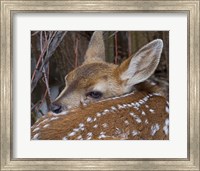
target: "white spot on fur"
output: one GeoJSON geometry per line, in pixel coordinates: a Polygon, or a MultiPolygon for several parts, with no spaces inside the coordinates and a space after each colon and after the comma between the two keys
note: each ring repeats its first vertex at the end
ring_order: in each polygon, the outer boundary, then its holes
{"type": "Polygon", "coordinates": [[[110,110],[106,109],[102,112],[102,115],[106,115],[105,114],[109,113],[109,111],[110,110]]]}
{"type": "Polygon", "coordinates": [[[133,108],[135,105],[136,104],[132,102],[131,104],[133,108]]]}
{"type": "Polygon", "coordinates": [[[62,140],[68,140],[67,137],[63,137],[62,140]]]}
{"type": "Polygon", "coordinates": [[[167,105],[165,109],[167,113],[169,113],[169,109],[167,105]]]}
{"type": "Polygon", "coordinates": [[[91,132],[90,132],[86,135],[91,136],[94,134],[91,132]]]}
{"type": "Polygon", "coordinates": [[[99,136],[98,137],[99,139],[106,138],[105,132],[101,132],[99,136]]]}
{"type": "Polygon", "coordinates": [[[51,121],[59,119],[59,117],[53,117],[49,120],[51,121]]]}
{"type": "Polygon", "coordinates": [[[132,131],[132,136],[135,136],[139,134],[139,131],[135,130],[132,131]]]}
{"type": "Polygon", "coordinates": [[[122,105],[118,104],[118,108],[119,110],[124,108],[122,105]]]}
{"type": "Polygon", "coordinates": [[[109,98],[99,101],[100,102],[101,102],[109,100],[120,99],[118,98],[126,97],[130,95],[133,95],[135,93],[133,92],[119,96],[109,98]]]}
{"type": "Polygon", "coordinates": [[[147,119],[146,118],[145,123],[147,125],[149,123],[147,119]]]}
{"type": "Polygon", "coordinates": [[[156,113],[155,112],[153,109],[150,109],[148,110],[152,113],[156,113]]]}
{"type": "Polygon", "coordinates": [[[116,128],[115,134],[119,134],[118,135],[122,133],[120,129],[118,128],[116,128]]]}
{"type": "Polygon", "coordinates": [[[135,104],[138,109],[140,106],[140,105],[137,101],[135,104]]]}
{"type": "Polygon", "coordinates": [[[104,112],[108,113],[110,111],[107,109],[105,109],[104,112]]]}
{"type": "Polygon", "coordinates": [[[82,140],[82,138],[83,140],[82,135],[80,135],[75,139],[80,140],[82,140]]]}
{"type": "Polygon", "coordinates": [[[83,131],[86,129],[83,127],[81,127],[80,130],[83,131]]]}
{"type": "Polygon", "coordinates": [[[147,102],[149,98],[149,96],[147,96],[142,99],[146,102],[147,102]]]}
{"type": "Polygon", "coordinates": [[[47,118],[45,119],[38,124],[37,127],[43,123],[47,122],[48,120],[49,122],[49,118],[47,118]]]}
{"type": "Polygon", "coordinates": [[[165,135],[168,135],[169,133],[169,121],[168,117],[165,121],[165,122],[163,129],[164,133],[165,131],[165,135]]]}
{"type": "Polygon", "coordinates": [[[105,128],[109,127],[108,126],[108,125],[109,124],[105,123],[101,125],[105,128]]]}
{"type": "Polygon", "coordinates": [[[134,108],[134,109],[139,110],[139,108],[135,107],[134,108]]]}
{"type": "Polygon", "coordinates": [[[88,132],[90,133],[87,133],[87,140],[90,140],[92,137],[93,133],[92,132],[88,132]]]}
{"type": "Polygon", "coordinates": [[[78,132],[79,130],[79,128],[74,128],[73,130],[74,132],[78,132]]]}
{"type": "Polygon", "coordinates": [[[73,136],[77,133],[76,132],[72,132],[68,134],[69,138],[71,136],[73,136]]]}
{"type": "Polygon", "coordinates": [[[161,94],[159,93],[153,93],[154,96],[161,96],[161,94]]]}
{"type": "Polygon", "coordinates": [[[91,117],[88,117],[87,120],[87,122],[92,123],[90,122],[94,122],[93,121],[91,117]]]}
{"type": "Polygon", "coordinates": [[[134,118],[137,123],[141,123],[143,121],[138,117],[140,116],[136,115],[132,112],[130,112],[130,115],[134,118]]]}
{"type": "Polygon", "coordinates": [[[147,108],[149,108],[149,106],[147,105],[144,106],[147,108]]]}
{"type": "Polygon", "coordinates": [[[98,112],[97,114],[96,112],[97,117],[100,117],[101,115],[102,114],[98,112]]]}
{"type": "Polygon", "coordinates": [[[141,100],[139,100],[139,102],[141,105],[145,103],[144,102],[141,98],[141,100]]]}
{"type": "Polygon", "coordinates": [[[41,129],[38,127],[33,130],[33,132],[35,132],[41,129]]]}
{"type": "Polygon", "coordinates": [[[144,111],[142,111],[141,115],[142,113],[142,115],[146,115],[144,111]]]}
{"type": "Polygon", "coordinates": [[[47,128],[50,124],[47,124],[43,126],[43,128],[47,128]]]}
{"type": "Polygon", "coordinates": [[[121,134],[120,135],[120,139],[128,139],[128,137],[130,134],[129,130],[128,132],[124,132],[121,134]]]}
{"type": "Polygon", "coordinates": [[[38,133],[34,135],[32,139],[33,140],[38,140],[38,138],[40,134],[38,133]]]}
{"type": "Polygon", "coordinates": [[[113,106],[110,108],[115,111],[117,111],[117,108],[113,106]]]}
{"type": "Polygon", "coordinates": [[[127,125],[129,125],[129,121],[127,120],[126,120],[123,122],[127,125]]]}
{"type": "Polygon", "coordinates": [[[133,106],[131,104],[127,104],[127,105],[129,108],[133,106]]]}
{"type": "Polygon", "coordinates": [[[81,123],[79,125],[80,129],[82,127],[84,127],[84,125],[85,124],[81,123]]]}
{"type": "Polygon", "coordinates": [[[99,126],[97,124],[93,126],[93,128],[97,128],[99,126]]]}
{"type": "Polygon", "coordinates": [[[161,127],[157,124],[155,124],[151,126],[151,135],[154,136],[159,129],[161,127]]]}
{"type": "Polygon", "coordinates": [[[123,104],[123,107],[126,108],[127,108],[127,104],[123,104]]]}

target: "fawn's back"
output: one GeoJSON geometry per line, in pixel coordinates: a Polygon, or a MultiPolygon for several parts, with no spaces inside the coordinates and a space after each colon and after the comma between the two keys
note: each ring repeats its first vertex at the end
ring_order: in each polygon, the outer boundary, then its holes
{"type": "Polygon", "coordinates": [[[40,119],[32,128],[32,139],[59,140],[114,140],[118,139],[139,140],[161,140],[169,138],[168,129],[169,124],[168,115],[168,105],[164,97],[156,94],[147,94],[143,92],[136,92],[138,93],[133,93],[123,96],[109,99],[92,104],[90,104],[87,106],[78,108],[70,112],[66,115],[58,115],[50,113],[46,116],[40,119]]]}

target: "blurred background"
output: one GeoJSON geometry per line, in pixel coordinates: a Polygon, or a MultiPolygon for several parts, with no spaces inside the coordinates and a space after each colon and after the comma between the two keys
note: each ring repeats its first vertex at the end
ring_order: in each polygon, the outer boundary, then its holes
{"type": "MultiPolygon", "coordinates": [[[[81,65],[91,37],[94,31],[32,31],[31,34],[31,125],[40,117],[44,115],[48,112],[51,103],[61,91],[65,85],[64,77],[72,70],[81,65]]],[[[153,40],[159,38],[163,40],[164,46],[160,63],[155,73],[151,76],[150,80],[159,85],[168,99],[169,93],[169,32],[167,31],[104,31],[104,37],[106,53],[106,61],[112,63],[119,64],[130,56],[131,56],[144,45],[153,40]]]]}

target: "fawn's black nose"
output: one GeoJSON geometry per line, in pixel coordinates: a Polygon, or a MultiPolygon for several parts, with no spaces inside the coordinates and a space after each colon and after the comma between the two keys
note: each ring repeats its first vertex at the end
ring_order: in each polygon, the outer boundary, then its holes
{"type": "Polygon", "coordinates": [[[57,114],[62,112],[62,107],[59,105],[55,104],[51,104],[51,111],[57,114]]]}

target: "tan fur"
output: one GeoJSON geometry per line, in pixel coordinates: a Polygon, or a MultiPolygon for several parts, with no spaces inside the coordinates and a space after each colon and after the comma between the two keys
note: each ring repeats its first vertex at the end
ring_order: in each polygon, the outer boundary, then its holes
{"type": "Polygon", "coordinates": [[[117,66],[115,65],[102,62],[97,62],[99,63],[93,63],[85,64],[74,70],[74,71],[70,72],[66,78],[67,85],[70,85],[64,89],[59,96],[55,101],[54,104],[58,104],[64,106],[70,106],[73,108],[79,106],[82,98],[86,99],[85,94],[91,90],[100,82],[104,82],[107,86],[104,87],[107,88],[103,91],[104,95],[102,99],[105,98],[116,96],[123,94],[123,90],[121,84],[121,82],[117,79],[116,78],[114,74],[113,74],[117,66]]]}
{"type": "Polygon", "coordinates": [[[102,62],[100,61],[105,61],[105,50],[103,36],[103,32],[101,31],[97,31],[99,32],[95,32],[95,35],[94,33],[89,44],[88,49],[85,55],[85,62],[83,63],[90,63],[99,61],[102,62]]]}

